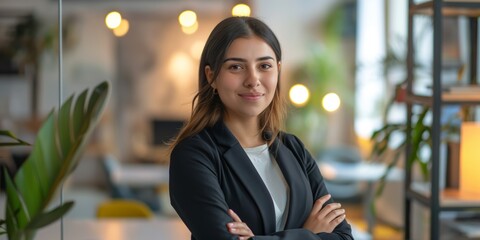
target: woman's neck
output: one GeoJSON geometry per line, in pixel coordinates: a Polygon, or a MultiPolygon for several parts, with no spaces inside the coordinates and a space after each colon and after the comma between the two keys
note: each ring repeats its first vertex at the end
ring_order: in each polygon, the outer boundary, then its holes
{"type": "Polygon", "coordinates": [[[243,148],[259,146],[266,143],[262,136],[259,125],[258,119],[254,118],[245,120],[228,119],[224,119],[225,124],[232,133],[237,139],[243,148]]]}

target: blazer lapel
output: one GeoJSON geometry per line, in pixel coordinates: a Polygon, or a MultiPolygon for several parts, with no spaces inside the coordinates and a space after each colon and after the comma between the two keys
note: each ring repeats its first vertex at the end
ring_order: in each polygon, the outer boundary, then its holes
{"type": "Polygon", "coordinates": [[[271,150],[289,186],[289,203],[288,214],[285,228],[296,228],[301,227],[301,225],[310,212],[313,203],[312,198],[312,194],[308,180],[298,161],[289,149],[282,143],[277,138],[272,145],[271,150]]]}
{"type": "Polygon", "coordinates": [[[214,137],[216,141],[223,149],[223,157],[232,170],[247,190],[256,204],[262,217],[265,233],[275,232],[275,217],[274,206],[269,192],[258,173],[245,152],[237,140],[224,124],[221,122],[215,125],[213,130],[211,133],[214,137]]]}

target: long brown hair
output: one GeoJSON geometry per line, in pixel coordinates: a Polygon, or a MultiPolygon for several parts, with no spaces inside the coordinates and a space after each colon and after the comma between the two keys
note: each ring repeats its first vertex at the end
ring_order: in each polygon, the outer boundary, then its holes
{"type": "MultiPolygon", "coordinates": [[[[206,127],[210,127],[222,119],[225,110],[224,106],[219,97],[214,91],[209,82],[205,73],[205,67],[210,66],[214,73],[213,78],[215,80],[220,71],[224,58],[225,53],[233,41],[238,38],[245,38],[253,36],[261,37],[273,50],[277,59],[277,63],[281,61],[281,50],[279,42],[272,30],[264,23],[256,18],[248,17],[229,17],[220,22],[212,31],[206,43],[201,56],[199,70],[199,89],[192,102],[192,113],[190,119],[188,120],[171,146],[172,150],[181,140],[198,133],[206,127]]],[[[281,97],[280,84],[280,70],[278,80],[272,103],[259,115],[261,132],[269,132],[270,138],[268,142],[270,145],[278,134],[283,123],[285,112],[285,100],[281,97]]]]}

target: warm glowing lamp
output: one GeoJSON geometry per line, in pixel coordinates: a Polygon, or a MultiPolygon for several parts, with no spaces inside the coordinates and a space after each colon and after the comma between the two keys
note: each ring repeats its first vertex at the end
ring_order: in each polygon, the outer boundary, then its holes
{"type": "Polygon", "coordinates": [[[181,29],[182,27],[182,32],[183,32],[188,35],[195,33],[198,29],[198,21],[196,21],[193,25],[189,26],[182,26],[181,29]]]}
{"type": "Polygon", "coordinates": [[[251,10],[249,6],[245,4],[236,4],[232,9],[232,16],[250,16],[251,12],[251,10]]]}
{"type": "Polygon", "coordinates": [[[480,168],[480,153],[479,149],[480,145],[480,123],[476,122],[463,122],[461,128],[460,156],[460,191],[467,193],[480,194],[480,174],[477,172],[480,168]]]}
{"type": "Polygon", "coordinates": [[[122,18],[122,17],[120,13],[116,11],[111,11],[113,12],[108,13],[105,19],[106,26],[110,29],[112,29],[116,28],[121,24],[122,18]]]}
{"type": "Polygon", "coordinates": [[[180,14],[178,18],[179,22],[182,27],[191,27],[196,24],[197,20],[197,16],[195,12],[190,10],[185,10],[180,14]]]}
{"type": "Polygon", "coordinates": [[[300,107],[305,105],[308,101],[309,97],[309,91],[307,87],[301,84],[297,84],[293,86],[292,86],[289,92],[290,101],[296,106],[300,107]]]}
{"type": "Polygon", "coordinates": [[[113,29],[114,36],[121,37],[127,34],[129,29],[129,24],[128,20],[124,19],[122,19],[120,25],[116,28],[113,29]]]}
{"type": "Polygon", "coordinates": [[[341,101],[339,97],[336,93],[329,93],[325,95],[322,100],[322,105],[325,110],[329,112],[331,112],[335,111],[340,107],[341,101]]]}

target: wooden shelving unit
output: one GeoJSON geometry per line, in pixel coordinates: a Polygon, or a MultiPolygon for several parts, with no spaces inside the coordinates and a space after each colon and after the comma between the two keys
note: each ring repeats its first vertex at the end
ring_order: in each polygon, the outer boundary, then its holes
{"type": "MultiPolygon", "coordinates": [[[[405,172],[405,239],[411,239],[411,209],[414,202],[421,204],[430,210],[430,239],[440,239],[440,212],[445,211],[465,211],[480,210],[480,195],[462,193],[456,189],[440,189],[440,171],[441,115],[443,106],[452,104],[461,105],[480,105],[480,94],[461,94],[442,91],[442,23],[443,17],[467,17],[469,21],[470,48],[469,65],[470,72],[469,84],[478,86],[477,73],[477,64],[478,18],[480,14],[480,0],[436,0],[419,3],[409,0],[407,56],[407,128],[407,132],[411,132],[412,120],[412,109],[413,105],[429,106],[432,111],[432,141],[430,181],[428,185],[420,185],[412,181],[412,170],[407,168],[405,172]],[[414,94],[413,88],[414,76],[413,70],[414,66],[414,48],[413,33],[414,17],[418,15],[426,15],[431,17],[433,21],[433,58],[432,94],[428,96],[421,96],[414,94]]],[[[412,136],[407,135],[406,155],[409,156],[412,150],[411,142],[412,136]]]]}

